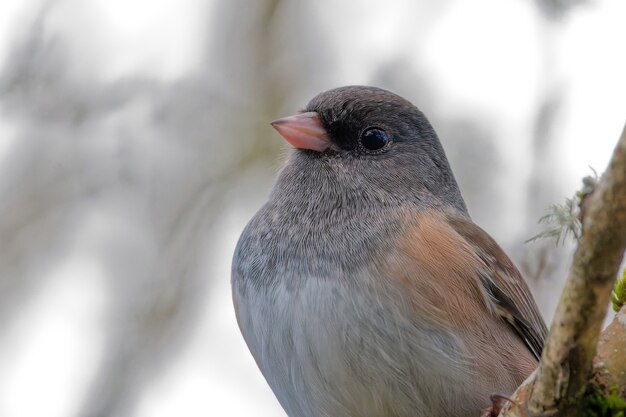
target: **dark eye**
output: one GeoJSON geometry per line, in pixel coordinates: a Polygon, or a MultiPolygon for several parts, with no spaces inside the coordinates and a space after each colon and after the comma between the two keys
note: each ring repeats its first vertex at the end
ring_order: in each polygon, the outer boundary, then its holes
{"type": "Polygon", "coordinates": [[[372,151],[379,150],[386,146],[390,141],[390,139],[386,132],[380,129],[376,128],[369,128],[361,134],[361,142],[364,148],[372,151]]]}

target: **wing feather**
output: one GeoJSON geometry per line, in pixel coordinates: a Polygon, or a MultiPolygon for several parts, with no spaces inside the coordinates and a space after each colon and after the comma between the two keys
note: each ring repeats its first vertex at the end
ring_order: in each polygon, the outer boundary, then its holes
{"type": "Polygon", "coordinates": [[[520,273],[506,254],[494,240],[482,229],[467,219],[450,215],[446,218],[449,225],[473,247],[485,267],[479,273],[479,280],[487,292],[497,312],[516,332],[525,343],[536,358],[540,358],[547,333],[547,329],[532,295],[526,283],[520,273]]]}

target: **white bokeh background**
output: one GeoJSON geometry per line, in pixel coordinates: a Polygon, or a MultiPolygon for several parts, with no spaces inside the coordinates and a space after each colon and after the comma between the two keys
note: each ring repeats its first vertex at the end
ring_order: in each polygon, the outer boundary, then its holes
{"type": "Polygon", "coordinates": [[[326,0],[308,4],[296,1],[104,0],[3,0],[0,4],[0,243],[0,346],[0,417],[112,416],[281,416],[282,412],[239,335],[231,305],[229,282],[230,258],[242,227],[263,201],[286,148],[268,126],[270,119],[296,111],[316,92],[343,84],[375,84],[392,89],[422,107],[439,131],[475,220],[489,231],[523,267],[531,271],[538,251],[549,257],[551,266],[530,281],[546,319],[551,317],[571,247],[523,245],[523,241],[537,232],[536,221],[546,207],[572,194],[591,167],[603,170],[626,119],[625,3],[621,0],[551,1],[528,0],[337,2],[326,0]]]}

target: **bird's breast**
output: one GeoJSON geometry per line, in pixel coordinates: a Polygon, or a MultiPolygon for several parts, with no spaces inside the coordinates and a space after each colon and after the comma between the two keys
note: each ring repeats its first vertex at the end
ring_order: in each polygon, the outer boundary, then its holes
{"type": "Polygon", "coordinates": [[[236,250],[233,267],[233,272],[242,276],[251,285],[262,287],[271,286],[274,280],[283,279],[291,286],[298,287],[311,275],[319,279],[348,279],[379,254],[383,255],[389,245],[401,231],[400,210],[370,209],[362,209],[338,203],[331,204],[327,201],[318,205],[313,201],[308,201],[306,205],[300,206],[283,204],[276,208],[271,202],[255,216],[243,232],[236,250]]]}
{"type": "Polygon", "coordinates": [[[380,416],[384,415],[415,416],[415,410],[431,410],[434,417],[445,400],[457,401],[445,394],[434,396],[427,393],[434,386],[452,385],[466,369],[463,343],[457,335],[416,319],[406,293],[387,275],[394,258],[390,245],[395,232],[392,219],[373,225],[378,219],[370,218],[370,228],[366,222],[339,225],[330,220],[321,223],[335,228],[315,228],[303,218],[298,227],[281,227],[281,219],[261,215],[245,231],[239,243],[233,266],[233,290],[241,330],[259,366],[289,416],[380,416]]]}
{"type": "Polygon", "coordinates": [[[297,288],[288,284],[290,280],[305,278],[288,274],[276,279],[270,291],[236,291],[239,323],[245,338],[259,366],[279,400],[290,416],[381,416],[385,415],[414,416],[416,410],[432,410],[435,415],[446,395],[432,397],[426,394],[434,385],[446,385],[458,379],[460,369],[466,368],[463,358],[463,344],[454,334],[427,326],[411,317],[410,313],[404,309],[400,293],[381,286],[367,270],[348,280],[343,277],[307,276],[297,288]]]}

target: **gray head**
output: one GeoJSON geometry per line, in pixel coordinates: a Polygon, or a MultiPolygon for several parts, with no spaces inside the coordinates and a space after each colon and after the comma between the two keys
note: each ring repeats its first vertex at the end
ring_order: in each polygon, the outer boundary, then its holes
{"type": "Polygon", "coordinates": [[[386,204],[408,203],[424,208],[452,209],[467,214],[467,210],[440,142],[434,130],[422,112],[406,100],[388,91],[379,88],[360,86],[349,86],[326,91],[313,98],[302,113],[275,121],[271,124],[296,148],[290,156],[277,181],[273,194],[273,198],[287,198],[294,193],[301,196],[304,188],[312,199],[332,198],[358,205],[360,201],[371,205],[374,200],[386,204]]]}

